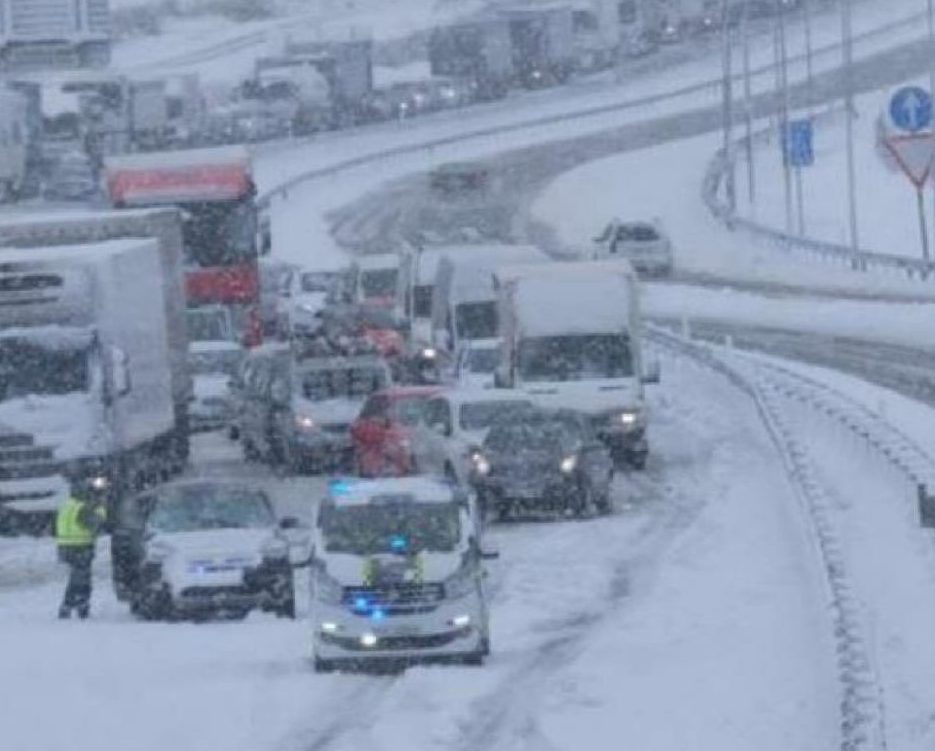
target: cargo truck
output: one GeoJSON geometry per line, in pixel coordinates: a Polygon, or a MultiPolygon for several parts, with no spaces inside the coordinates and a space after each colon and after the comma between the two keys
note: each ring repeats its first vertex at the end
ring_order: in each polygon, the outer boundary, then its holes
{"type": "Polygon", "coordinates": [[[574,69],[576,56],[572,9],[566,6],[537,8],[523,7],[501,9],[500,14],[508,22],[514,76],[516,83],[527,88],[536,88],[564,83],[574,69]]]}
{"type": "Polygon", "coordinates": [[[645,362],[642,346],[642,326],[636,274],[626,261],[584,261],[500,268],[493,277],[498,295],[502,341],[500,365],[496,372],[496,386],[519,390],[547,408],[565,408],[588,413],[599,436],[610,448],[616,461],[642,469],[649,451],[646,435],[648,419],[643,384],[658,381],[658,366],[645,362]]]}
{"type": "Polygon", "coordinates": [[[501,98],[506,95],[514,76],[514,66],[509,24],[504,18],[493,17],[479,20],[467,21],[450,26],[435,28],[429,37],[428,52],[432,76],[443,76],[468,83],[474,99],[482,101],[501,98]]]}
{"type": "Polygon", "coordinates": [[[111,30],[109,0],[0,0],[0,69],[7,71],[20,71],[34,69],[89,67],[103,67],[109,63],[111,30]]]}
{"type": "Polygon", "coordinates": [[[130,238],[75,245],[4,248],[0,254],[0,475],[0,525],[7,531],[42,531],[67,496],[70,482],[102,477],[107,482],[111,515],[119,512],[117,504],[127,493],[181,471],[187,456],[186,400],[181,403],[174,391],[188,375],[177,363],[184,362],[185,337],[172,339],[168,319],[173,283],[166,275],[165,248],[156,237],[130,238]]]}
{"type": "Polygon", "coordinates": [[[249,346],[257,345],[263,336],[259,309],[258,218],[250,152],[238,146],[126,155],[105,159],[106,182],[110,199],[116,208],[174,206],[181,210],[186,297],[189,305],[215,304],[228,306],[239,328],[243,342],[249,346]]]}

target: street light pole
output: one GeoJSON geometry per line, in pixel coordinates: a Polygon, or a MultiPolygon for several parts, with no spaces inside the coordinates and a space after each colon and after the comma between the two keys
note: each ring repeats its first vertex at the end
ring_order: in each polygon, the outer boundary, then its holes
{"type": "Polygon", "coordinates": [[[756,189],[756,181],[754,157],[752,97],[751,84],[749,30],[749,6],[750,0],[744,0],[742,24],[743,52],[744,101],[745,109],[745,137],[747,164],[748,197],[751,210],[755,215],[756,189]]]}
{"type": "Polygon", "coordinates": [[[852,27],[852,0],[841,0],[841,19],[844,89],[846,137],[848,207],[849,223],[849,239],[855,267],[859,267],[859,243],[856,198],[856,184],[854,146],[854,129],[853,125],[854,113],[852,27]]]}
{"type": "Polygon", "coordinates": [[[788,77],[785,23],[785,8],[782,0],[776,0],[777,11],[776,20],[776,38],[778,61],[778,70],[780,122],[780,141],[783,158],[783,168],[785,211],[785,227],[786,233],[791,234],[793,230],[792,185],[792,178],[787,151],[787,145],[789,118],[788,77]]]}
{"type": "Polygon", "coordinates": [[[729,5],[728,0],[722,0],[723,81],[722,85],[723,107],[722,115],[723,123],[723,151],[727,168],[725,184],[726,195],[729,208],[732,214],[736,209],[735,170],[732,137],[733,104],[732,75],[732,57],[729,22],[729,5]]]}

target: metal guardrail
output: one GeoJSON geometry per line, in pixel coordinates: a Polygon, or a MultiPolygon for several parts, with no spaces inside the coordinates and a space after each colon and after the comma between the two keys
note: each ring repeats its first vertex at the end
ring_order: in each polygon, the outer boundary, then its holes
{"type": "Polygon", "coordinates": [[[839,751],[881,751],[886,748],[885,706],[860,603],[854,593],[839,529],[832,512],[833,504],[818,475],[808,454],[795,434],[779,401],[787,384],[774,380],[771,370],[756,363],[735,361],[728,353],[715,347],[689,340],[657,327],[650,327],[646,335],[658,346],[699,366],[724,376],[736,387],[751,398],[783,462],[787,474],[799,498],[822,573],[827,597],[837,676],[841,694],[839,706],[839,751]]]}
{"type": "MultiPolygon", "coordinates": [[[[860,249],[855,253],[850,246],[795,235],[738,214],[721,195],[721,187],[730,164],[723,149],[719,149],[709,163],[702,184],[702,199],[712,215],[732,231],[740,229],[786,253],[794,252],[812,257],[822,261],[862,272],[886,273],[926,281],[935,281],[935,263],[907,257],[860,249]]],[[[753,137],[758,140],[767,136],[765,130],[753,137]]],[[[738,150],[745,146],[745,140],[739,140],[736,145],[738,150]]]]}

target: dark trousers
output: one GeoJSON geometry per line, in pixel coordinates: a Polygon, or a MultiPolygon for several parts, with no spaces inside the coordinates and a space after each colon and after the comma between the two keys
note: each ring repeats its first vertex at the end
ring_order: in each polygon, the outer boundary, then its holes
{"type": "Polygon", "coordinates": [[[60,548],[60,557],[69,567],[69,577],[60,610],[66,613],[73,609],[77,609],[79,613],[86,613],[89,609],[92,587],[92,578],[91,567],[94,556],[94,546],[87,546],[65,547],[60,548]]]}

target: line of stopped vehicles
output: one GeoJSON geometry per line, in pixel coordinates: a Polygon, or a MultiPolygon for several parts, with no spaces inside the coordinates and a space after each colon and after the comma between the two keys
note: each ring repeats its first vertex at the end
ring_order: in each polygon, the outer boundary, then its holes
{"type": "Polygon", "coordinates": [[[144,620],[245,614],[254,608],[295,617],[295,566],[310,568],[312,650],[316,669],[431,660],[481,663],[491,649],[484,563],[497,554],[484,546],[484,530],[492,522],[536,516],[590,518],[611,512],[614,472],[642,469],[648,456],[645,384],[659,381],[659,366],[643,352],[637,274],[612,248],[580,261],[555,261],[534,246],[489,244],[441,245],[357,257],[348,268],[328,270],[280,266],[260,284],[264,343],[257,344],[256,320],[220,303],[186,307],[176,211],[143,209],[75,218],[0,222],[6,247],[0,281],[3,321],[0,374],[0,521],[7,532],[30,511],[54,510],[72,477],[101,475],[110,510],[113,583],[118,597],[144,620]],[[247,462],[268,462],[281,475],[326,474],[331,478],[311,509],[311,524],[276,516],[277,504],[260,482],[208,477],[172,480],[188,463],[188,435],[199,430],[222,430],[239,443],[247,462]],[[96,456],[59,461],[67,442],[98,447],[96,456]]]}

